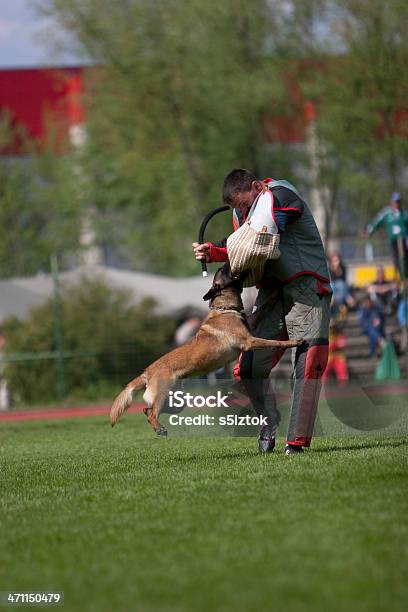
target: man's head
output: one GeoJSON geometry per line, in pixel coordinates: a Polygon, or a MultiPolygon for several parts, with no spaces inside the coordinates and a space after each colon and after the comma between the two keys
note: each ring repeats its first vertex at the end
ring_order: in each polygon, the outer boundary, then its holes
{"type": "Polygon", "coordinates": [[[391,196],[391,198],[390,202],[392,207],[400,209],[402,204],[402,199],[400,193],[396,192],[393,192],[391,196]]]}
{"type": "Polygon", "coordinates": [[[385,271],[383,266],[379,266],[377,267],[376,276],[376,282],[380,283],[384,283],[385,281],[385,271]]]}
{"type": "Polygon", "coordinates": [[[329,257],[329,262],[330,266],[334,268],[338,268],[340,266],[341,262],[341,258],[339,254],[340,253],[334,252],[329,257]]]}
{"type": "Polygon", "coordinates": [[[364,309],[370,310],[373,306],[373,302],[370,296],[369,295],[365,295],[362,301],[362,305],[364,309]]]}
{"type": "Polygon", "coordinates": [[[256,198],[263,189],[264,185],[254,174],[247,170],[243,169],[234,169],[225,177],[223,185],[223,198],[224,202],[233,208],[237,208],[242,212],[247,213],[251,207],[256,198]]]}

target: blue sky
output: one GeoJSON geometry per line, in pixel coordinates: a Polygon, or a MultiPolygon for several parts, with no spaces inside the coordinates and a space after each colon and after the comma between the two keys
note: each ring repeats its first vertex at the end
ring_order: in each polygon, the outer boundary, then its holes
{"type": "Polygon", "coordinates": [[[50,30],[55,36],[56,26],[51,20],[39,16],[33,8],[33,0],[0,0],[0,68],[29,67],[43,65],[73,65],[81,63],[73,54],[58,55],[47,42],[50,30]]]}
{"type": "MultiPolygon", "coordinates": [[[[64,38],[63,34],[52,20],[39,16],[33,6],[42,0],[0,0],[0,68],[27,67],[47,65],[76,65],[85,63],[71,53],[56,53],[50,41],[51,37],[64,38]]],[[[331,45],[336,44],[328,29],[327,16],[326,21],[322,21],[316,34],[321,37],[327,38],[329,33],[331,45]]]]}

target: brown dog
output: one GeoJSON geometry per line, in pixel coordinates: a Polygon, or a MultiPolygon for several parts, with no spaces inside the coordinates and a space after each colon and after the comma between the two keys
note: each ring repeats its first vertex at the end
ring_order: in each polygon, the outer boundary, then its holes
{"type": "Polygon", "coordinates": [[[130,382],[116,398],[110,412],[110,422],[113,427],[118,419],[132,403],[133,392],[145,388],[143,398],[147,405],[144,410],[150,424],[158,435],[167,435],[167,431],[159,422],[158,418],[169,391],[177,379],[208,373],[221,367],[238,357],[241,352],[265,348],[288,348],[300,345],[303,340],[269,340],[251,336],[244,312],[241,298],[242,280],[232,277],[228,262],[216,272],[212,287],[202,299],[210,301],[210,312],[194,337],[182,346],[170,351],[147,367],[142,374],[130,382]]]}

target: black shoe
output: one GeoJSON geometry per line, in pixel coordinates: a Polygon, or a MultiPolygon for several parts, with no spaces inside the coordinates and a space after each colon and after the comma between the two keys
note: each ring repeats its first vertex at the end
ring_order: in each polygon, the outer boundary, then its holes
{"type": "Polygon", "coordinates": [[[275,447],[275,437],[264,437],[260,435],[258,438],[258,443],[259,451],[261,454],[265,454],[269,453],[273,451],[275,447]]]}
{"type": "Polygon", "coordinates": [[[298,445],[287,444],[285,447],[285,455],[289,455],[303,453],[304,451],[303,447],[298,445]]]}

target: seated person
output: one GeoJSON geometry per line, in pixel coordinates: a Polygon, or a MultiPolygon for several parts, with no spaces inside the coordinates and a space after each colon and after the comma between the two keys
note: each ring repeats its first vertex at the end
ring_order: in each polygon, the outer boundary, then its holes
{"type": "Polygon", "coordinates": [[[329,256],[329,269],[331,280],[338,279],[346,281],[346,268],[344,264],[341,259],[340,255],[338,253],[334,253],[329,256]]]}
{"type": "Polygon", "coordinates": [[[401,299],[398,306],[397,315],[399,324],[402,328],[407,326],[408,316],[408,298],[404,298],[406,299],[401,299]]]}
{"type": "Polygon", "coordinates": [[[380,265],[377,270],[376,280],[368,287],[368,292],[373,302],[377,303],[382,307],[386,314],[390,315],[394,313],[397,307],[398,295],[398,284],[394,281],[387,281],[385,278],[384,268],[380,265]]]}
{"type": "Polygon", "coordinates": [[[363,334],[368,336],[369,342],[369,356],[372,357],[375,353],[378,347],[383,348],[385,345],[385,318],[384,311],[381,306],[371,300],[370,296],[368,294],[363,300],[359,310],[359,317],[361,329],[363,334]]]}
{"type": "Polygon", "coordinates": [[[399,301],[397,312],[398,322],[403,331],[401,337],[400,344],[399,348],[401,353],[407,351],[408,343],[408,332],[407,328],[408,324],[408,297],[404,297],[399,301]]]}
{"type": "Polygon", "coordinates": [[[180,346],[184,344],[189,340],[194,337],[200,326],[202,322],[201,318],[197,316],[192,316],[181,323],[177,328],[174,335],[175,345],[180,346]]]}
{"type": "Polygon", "coordinates": [[[352,307],[355,305],[355,301],[350,292],[346,279],[346,269],[340,257],[336,252],[329,257],[329,265],[330,279],[333,292],[333,296],[332,303],[337,305],[341,310],[347,312],[347,307],[352,307]]]}
{"type": "Polygon", "coordinates": [[[330,377],[331,372],[333,372],[337,380],[340,384],[344,384],[348,379],[348,371],[346,357],[345,353],[346,339],[341,327],[335,319],[331,319],[330,323],[329,338],[329,351],[328,362],[323,377],[323,381],[328,381],[330,377]]]}

